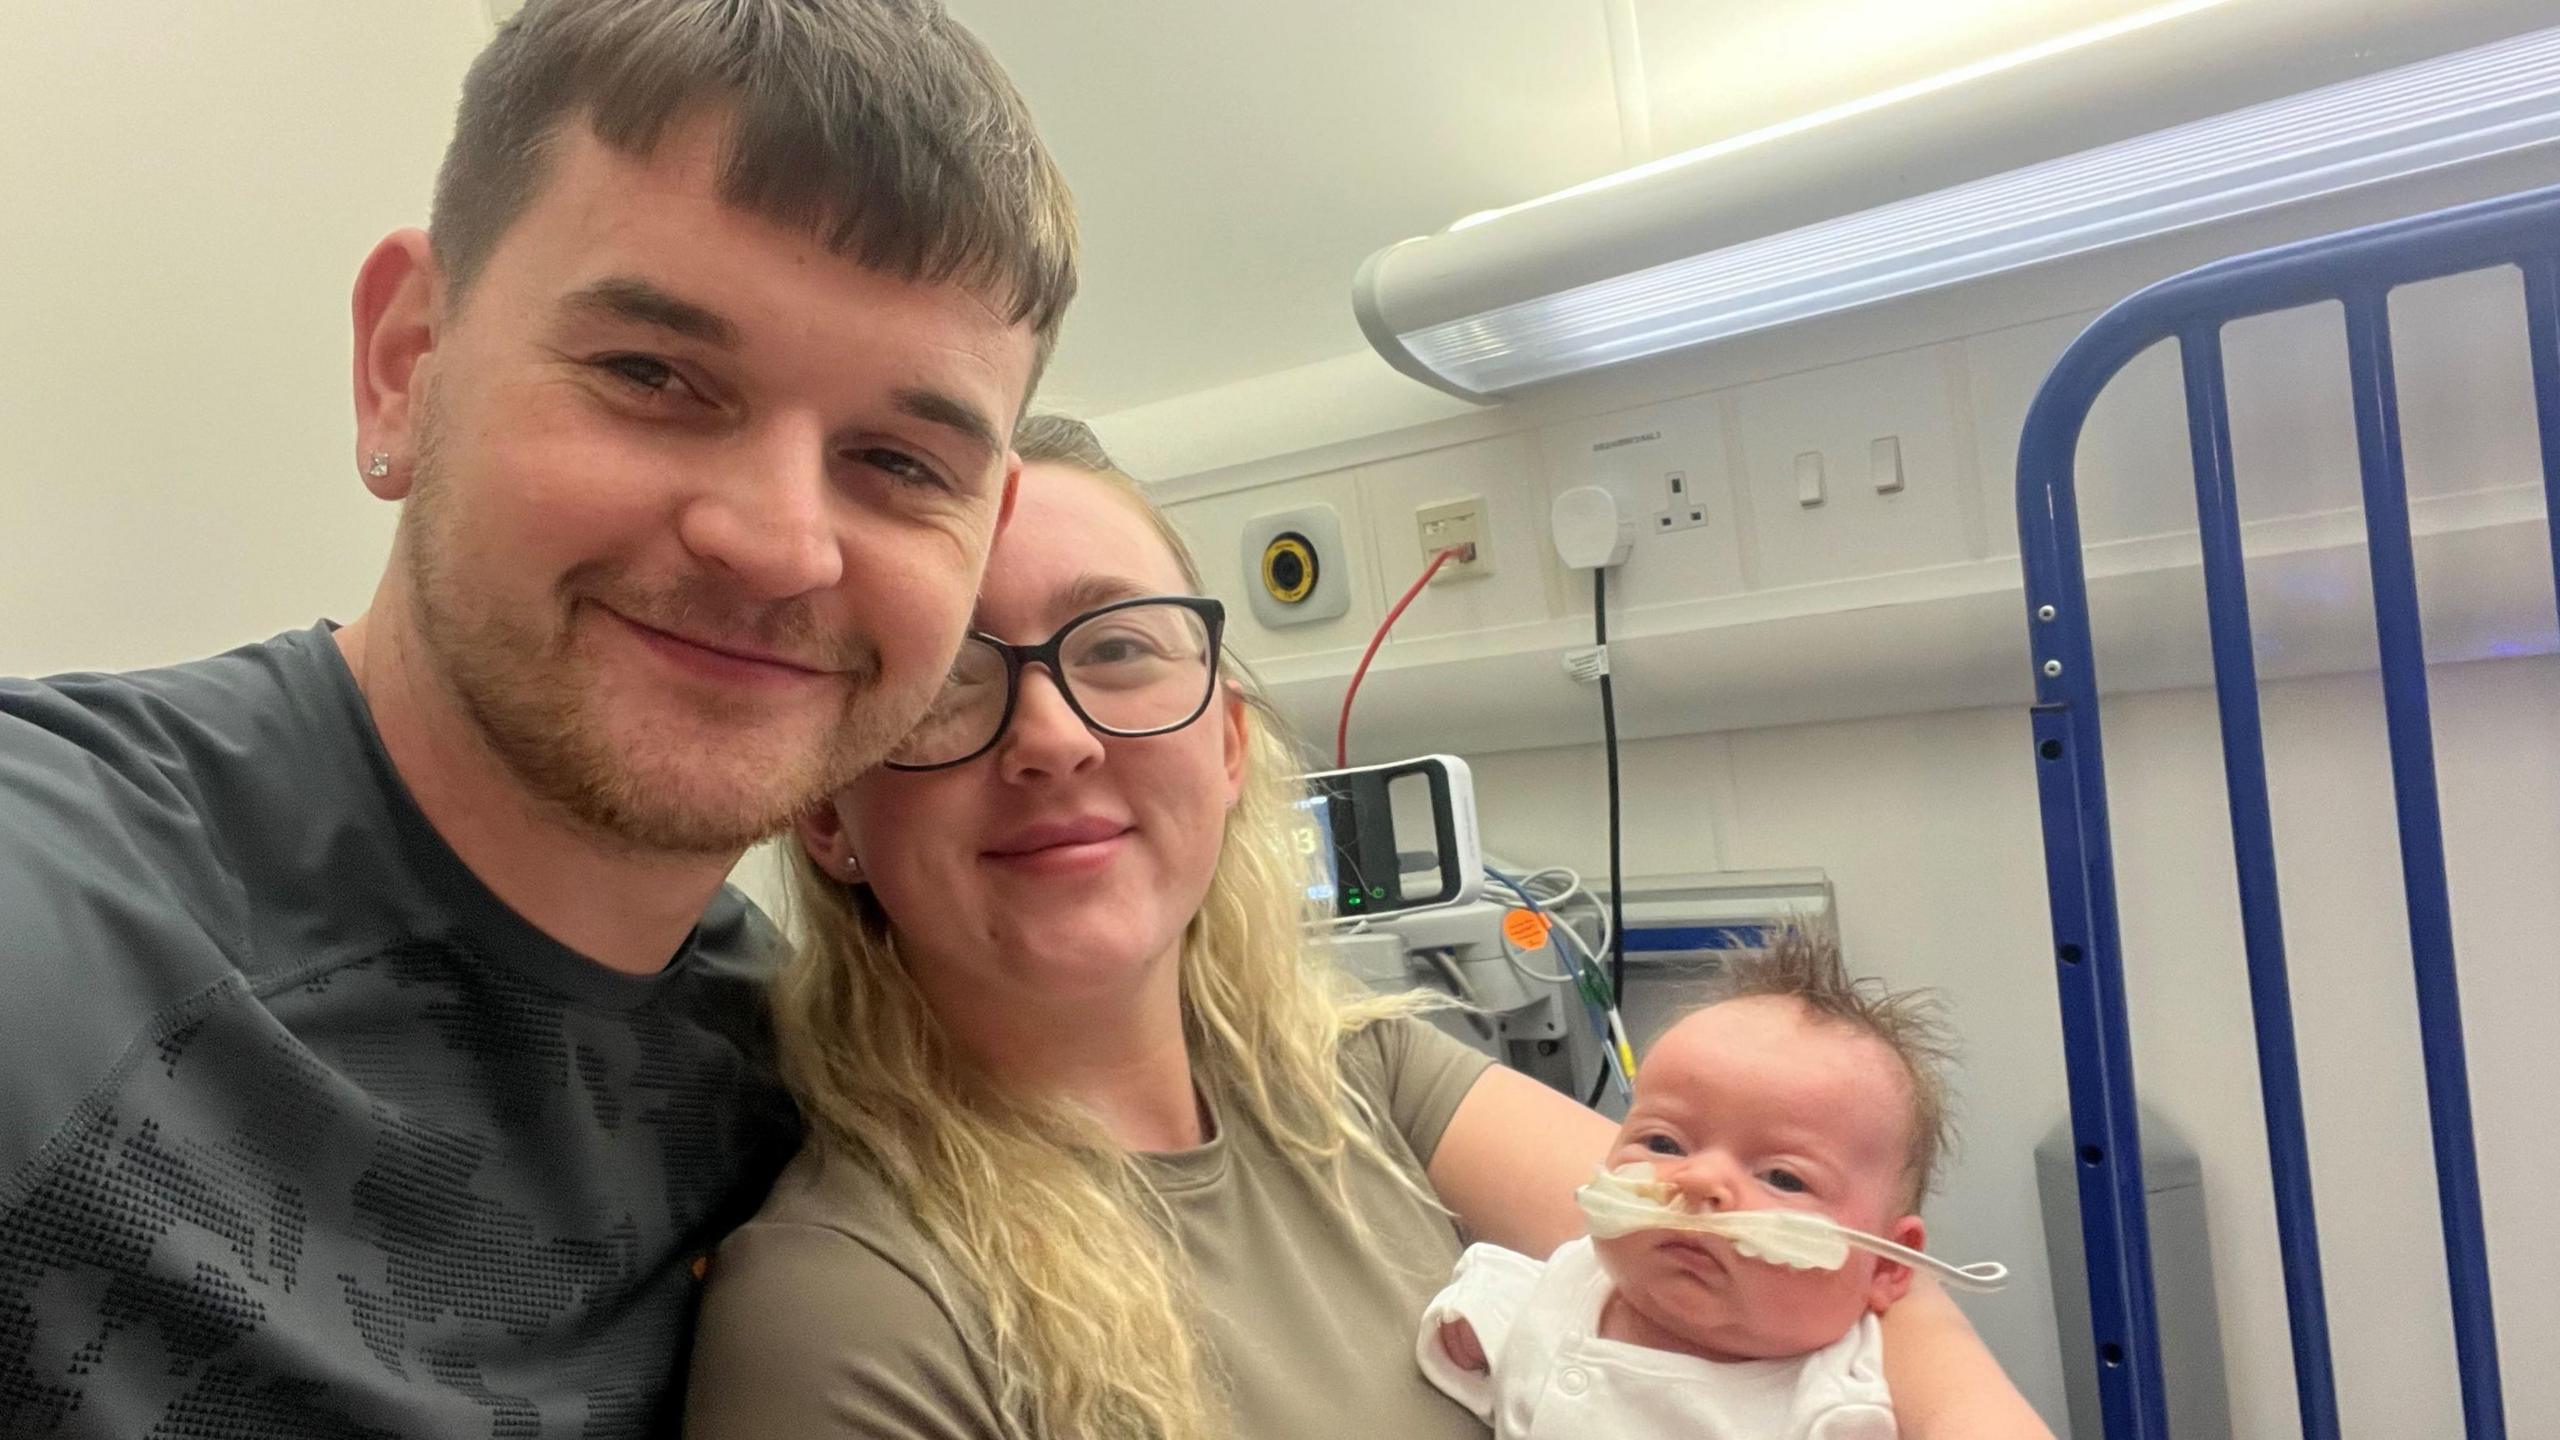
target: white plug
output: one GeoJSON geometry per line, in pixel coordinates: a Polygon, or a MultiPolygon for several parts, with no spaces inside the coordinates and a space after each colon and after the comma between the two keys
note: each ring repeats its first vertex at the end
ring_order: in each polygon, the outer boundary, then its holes
{"type": "Polygon", "coordinates": [[[1601,485],[1584,485],[1558,494],[1551,507],[1552,536],[1559,557],[1569,569],[1582,570],[1609,568],[1624,564],[1630,553],[1634,536],[1632,521],[1621,513],[1614,493],[1601,485]]]}

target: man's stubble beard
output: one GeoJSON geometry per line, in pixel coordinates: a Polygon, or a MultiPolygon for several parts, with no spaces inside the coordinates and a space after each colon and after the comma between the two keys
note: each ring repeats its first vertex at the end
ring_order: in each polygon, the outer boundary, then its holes
{"type": "Polygon", "coordinates": [[[431,403],[420,416],[421,442],[399,528],[416,634],[435,677],[476,729],[478,740],[534,798],[586,829],[637,851],[664,854],[733,854],[781,830],[878,761],[924,711],[933,690],[895,695],[881,686],[877,651],[864,637],[823,635],[807,603],[743,605],[703,571],[653,590],[622,579],[606,561],[577,567],[556,586],[546,615],[518,617],[489,602],[492,590],[472,584],[459,562],[473,551],[474,536],[442,467],[441,433],[431,403]],[[731,634],[849,671],[835,721],[824,736],[776,755],[772,739],[760,744],[746,701],[705,710],[670,692],[650,707],[733,722],[653,727],[650,734],[607,722],[604,677],[575,613],[601,595],[635,620],[696,633],[731,634]]]}

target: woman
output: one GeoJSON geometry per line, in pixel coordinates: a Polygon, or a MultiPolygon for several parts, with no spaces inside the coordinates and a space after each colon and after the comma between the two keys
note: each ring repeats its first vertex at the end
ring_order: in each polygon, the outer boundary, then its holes
{"type": "MultiPolygon", "coordinates": [[[[806,822],[796,890],[807,938],[776,997],[785,1068],[811,1122],[809,1147],[714,1263],[695,1359],[688,1432],[699,1438],[850,1435],[881,1437],[1484,1437],[1479,1424],[1421,1380],[1412,1357],[1414,1325],[1469,1235],[1540,1255],[1581,1230],[1571,1193],[1608,1147],[1609,1123],[1412,1018],[1413,1002],[1353,997],[1301,928],[1304,879],[1284,838],[1294,757],[1218,646],[1220,619],[1178,537],[1076,421],[1034,416],[1015,437],[1026,465],[1014,514],[994,553],[976,624],[940,705],[891,761],[806,822]]],[[[1934,1293],[1898,1309],[1887,1347],[1928,1372],[1892,1375],[1909,1435],[2043,1435],[1952,1307],[1934,1293]]]]}

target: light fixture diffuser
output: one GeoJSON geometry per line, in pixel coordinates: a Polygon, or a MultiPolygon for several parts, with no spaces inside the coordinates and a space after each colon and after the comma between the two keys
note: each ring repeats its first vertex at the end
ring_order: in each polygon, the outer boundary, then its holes
{"type": "MultiPolygon", "coordinates": [[[[1370,257],[1354,282],[1354,307],[1374,346],[1401,371],[1462,396],[1489,399],[1536,383],[2439,168],[2560,141],[2560,26],[2327,86],[1841,216],[1537,294],[1492,293],[1543,262],[1509,255],[1501,277],[1473,287],[1463,270],[1431,252],[1453,233],[1400,242],[1370,257]]],[[[1653,183],[1666,211],[1694,214],[1719,181],[1712,157],[1653,183]]],[[[1572,234],[1572,206],[1613,202],[1606,190],[1541,205],[1535,244],[1572,234]]],[[[1467,227],[1469,254],[1483,255],[1508,213],[1485,217],[1467,227]]]]}

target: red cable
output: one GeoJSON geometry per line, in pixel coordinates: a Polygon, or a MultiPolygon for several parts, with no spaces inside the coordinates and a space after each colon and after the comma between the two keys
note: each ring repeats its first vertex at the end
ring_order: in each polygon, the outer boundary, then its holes
{"type": "Polygon", "coordinates": [[[1419,577],[1389,611],[1368,644],[1349,683],[1343,703],[1337,735],[1337,768],[1348,768],[1347,749],[1348,728],[1354,699],[1375,654],[1392,627],[1441,566],[1462,552],[1456,547],[1437,551],[1419,577]]]}

